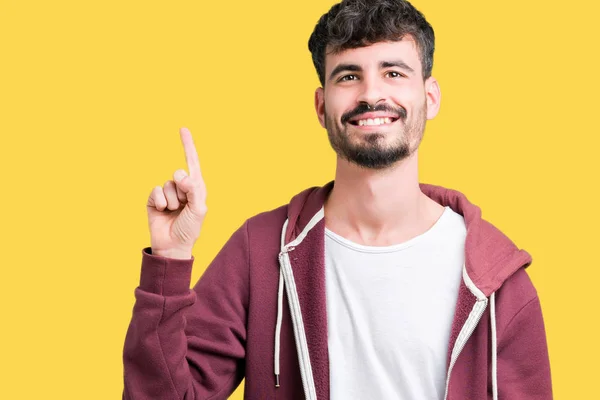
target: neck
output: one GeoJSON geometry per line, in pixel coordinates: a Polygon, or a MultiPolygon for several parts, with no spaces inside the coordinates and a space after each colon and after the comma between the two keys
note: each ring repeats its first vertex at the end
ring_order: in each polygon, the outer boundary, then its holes
{"type": "Polygon", "coordinates": [[[361,168],[338,157],[334,187],[324,205],[326,227],[348,239],[364,245],[385,246],[403,242],[428,230],[437,220],[443,211],[443,207],[423,194],[419,187],[418,172],[418,154],[416,150],[411,156],[384,170],[370,170],[361,168]]]}

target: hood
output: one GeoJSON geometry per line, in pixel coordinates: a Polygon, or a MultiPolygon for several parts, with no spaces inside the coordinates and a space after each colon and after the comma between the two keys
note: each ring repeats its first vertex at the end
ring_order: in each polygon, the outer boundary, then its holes
{"type": "MultiPolygon", "coordinates": [[[[448,206],[457,213],[463,216],[467,230],[465,245],[465,268],[468,276],[476,287],[487,297],[493,293],[513,274],[522,267],[528,267],[532,260],[530,254],[524,250],[520,249],[502,232],[488,221],[482,219],[480,207],[470,202],[465,195],[458,191],[431,184],[420,183],[420,188],[425,195],[443,206],[448,206]]],[[[289,243],[298,237],[309,222],[322,207],[334,184],[334,180],[321,187],[315,187],[307,189],[292,198],[288,207],[288,225],[285,234],[285,243],[289,243]]]]}

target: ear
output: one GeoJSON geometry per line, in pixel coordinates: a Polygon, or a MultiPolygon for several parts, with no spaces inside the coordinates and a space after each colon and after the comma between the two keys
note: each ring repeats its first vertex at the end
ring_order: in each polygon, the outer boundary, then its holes
{"type": "Polygon", "coordinates": [[[324,93],[324,88],[320,87],[316,89],[315,94],[315,110],[320,123],[323,128],[325,128],[325,116],[324,93]]]}
{"type": "Polygon", "coordinates": [[[425,83],[425,89],[427,101],[427,119],[429,120],[434,118],[438,114],[440,107],[441,97],[441,93],[439,85],[437,80],[433,77],[429,77],[425,83]]]}

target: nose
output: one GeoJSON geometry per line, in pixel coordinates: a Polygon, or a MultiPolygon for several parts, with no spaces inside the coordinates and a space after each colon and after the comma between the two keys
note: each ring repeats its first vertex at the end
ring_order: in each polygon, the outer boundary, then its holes
{"type": "Polygon", "coordinates": [[[361,89],[359,94],[357,98],[357,103],[366,103],[369,105],[374,106],[381,101],[385,102],[386,98],[383,90],[381,82],[375,78],[365,76],[361,84],[361,89]]]}

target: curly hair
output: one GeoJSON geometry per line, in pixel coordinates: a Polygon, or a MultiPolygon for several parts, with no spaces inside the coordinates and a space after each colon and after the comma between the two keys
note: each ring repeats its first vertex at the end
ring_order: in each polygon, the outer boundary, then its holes
{"type": "Polygon", "coordinates": [[[424,80],[430,77],[433,66],[433,56],[435,44],[434,30],[425,18],[423,14],[407,1],[403,0],[344,0],[332,6],[327,13],[322,15],[308,41],[308,47],[312,55],[313,62],[322,87],[325,83],[325,61],[326,51],[335,54],[348,49],[362,47],[384,41],[399,41],[408,34],[415,39],[421,61],[424,80]]]}

